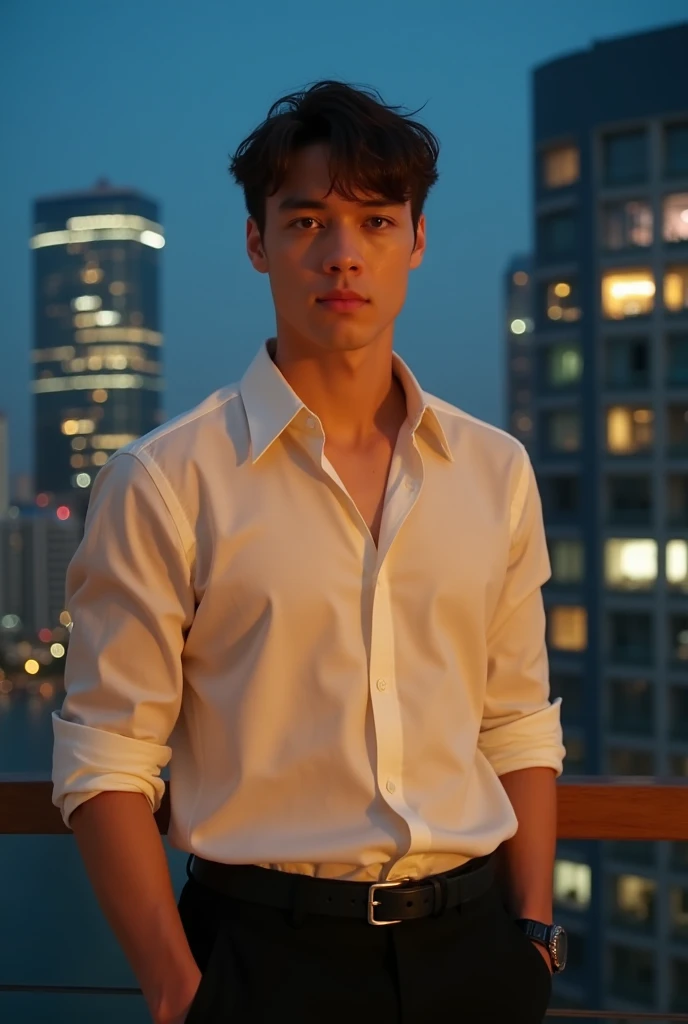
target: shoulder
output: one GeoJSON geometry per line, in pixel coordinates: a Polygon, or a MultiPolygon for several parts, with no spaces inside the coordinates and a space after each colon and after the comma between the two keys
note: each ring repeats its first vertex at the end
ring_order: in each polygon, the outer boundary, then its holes
{"type": "Polygon", "coordinates": [[[459,407],[429,393],[423,392],[428,406],[433,410],[444,431],[448,443],[455,459],[474,451],[480,457],[500,465],[514,461],[520,468],[528,458],[526,450],[521,442],[506,431],[474,416],[459,407]]]}

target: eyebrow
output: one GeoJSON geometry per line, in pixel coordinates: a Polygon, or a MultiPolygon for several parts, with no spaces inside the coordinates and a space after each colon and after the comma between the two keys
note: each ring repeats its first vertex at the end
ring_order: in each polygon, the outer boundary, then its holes
{"type": "MultiPolygon", "coordinates": [[[[323,201],[304,197],[292,196],[287,196],[280,203],[278,207],[279,211],[312,210],[316,210],[321,211],[327,209],[327,203],[323,201]]],[[[397,207],[405,204],[388,199],[381,198],[377,199],[356,200],[357,205],[363,208],[376,208],[397,207]]]]}

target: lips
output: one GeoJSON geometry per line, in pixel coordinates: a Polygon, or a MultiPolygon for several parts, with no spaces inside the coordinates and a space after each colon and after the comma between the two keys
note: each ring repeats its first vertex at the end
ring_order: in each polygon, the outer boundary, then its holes
{"type": "Polygon", "coordinates": [[[360,308],[369,301],[355,292],[347,290],[334,290],[317,299],[318,304],[333,312],[351,312],[360,308]]]}

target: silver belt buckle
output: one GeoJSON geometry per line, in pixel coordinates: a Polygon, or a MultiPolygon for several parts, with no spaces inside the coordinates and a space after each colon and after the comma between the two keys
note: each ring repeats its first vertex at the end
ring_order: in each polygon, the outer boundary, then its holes
{"type": "Polygon", "coordinates": [[[380,901],[374,899],[377,890],[399,887],[411,879],[405,877],[401,879],[389,882],[380,882],[371,884],[368,895],[368,913],[367,915],[368,923],[375,926],[383,926],[401,923],[401,919],[389,921],[380,921],[375,919],[374,912],[375,907],[381,905],[380,901]]]}

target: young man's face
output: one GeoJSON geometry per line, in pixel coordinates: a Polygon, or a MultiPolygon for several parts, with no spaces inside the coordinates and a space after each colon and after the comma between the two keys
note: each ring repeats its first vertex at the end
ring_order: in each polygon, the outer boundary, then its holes
{"type": "Polygon", "coordinates": [[[247,248],[253,267],[268,275],[276,311],[278,334],[307,349],[318,347],[334,352],[364,348],[383,336],[388,338],[405,299],[409,271],[421,264],[425,245],[425,222],[421,215],[414,244],[410,203],[394,204],[362,194],[355,203],[328,192],[331,186],[325,144],[307,146],[294,154],[286,180],[276,194],[266,199],[266,227],[261,241],[255,221],[249,220],[247,248]],[[332,296],[332,292],[355,292],[361,299],[332,296]]]}

